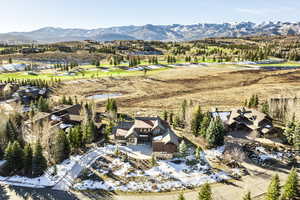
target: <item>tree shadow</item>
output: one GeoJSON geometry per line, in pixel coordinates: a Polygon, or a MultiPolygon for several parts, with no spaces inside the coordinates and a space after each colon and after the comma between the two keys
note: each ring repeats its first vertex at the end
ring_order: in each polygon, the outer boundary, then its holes
{"type": "Polygon", "coordinates": [[[242,187],[238,185],[233,182],[227,180],[223,180],[219,182],[226,185],[228,185],[241,188],[242,187]]]}
{"type": "Polygon", "coordinates": [[[95,191],[89,191],[91,192],[87,191],[81,193],[91,200],[112,200],[115,198],[113,197],[116,193],[103,190],[97,190],[95,191]]]}
{"type": "Polygon", "coordinates": [[[49,188],[50,189],[46,188],[41,189],[39,188],[30,188],[13,186],[9,186],[9,189],[15,192],[17,196],[25,200],[29,199],[38,200],[79,200],[75,195],[69,192],[53,190],[49,188]]]}
{"type": "Polygon", "coordinates": [[[6,191],[4,186],[2,185],[0,185],[0,199],[3,200],[9,200],[9,197],[6,191]]]}

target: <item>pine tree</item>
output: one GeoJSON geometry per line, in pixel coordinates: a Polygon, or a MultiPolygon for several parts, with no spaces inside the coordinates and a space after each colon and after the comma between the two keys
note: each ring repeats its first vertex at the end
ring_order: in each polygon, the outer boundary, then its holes
{"type": "Polygon", "coordinates": [[[225,130],[225,129],[221,120],[218,116],[216,119],[211,120],[210,124],[206,132],[206,140],[210,148],[220,146],[224,144],[225,130]]]}
{"type": "Polygon", "coordinates": [[[197,160],[199,160],[201,155],[201,151],[202,151],[200,147],[197,147],[195,152],[195,156],[197,160]]]}
{"type": "Polygon", "coordinates": [[[282,198],[280,199],[285,200],[295,200],[300,194],[299,192],[298,177],[297,171],[294,167],[290,172],[286,182],[283,188],[282,198]]]}
{"type": "Polygon", "coordinates": [[[185,198],[183,194],[184,193],[180,193],[178,197],[178,200],[185,200],[185,198]]]}
{"type": "Polygon", "coordinates": [[[182,102],[181,109],[182,113],[182,117],[181,117],[184,122],[186,118],[187,101],[186,99],[182,102]]]}
{"type": "Polygon", "coordinates": [[[75,150],[79,148],[85,146],[82,144],[84,144],[83,140],[82,131],[80,126],[75,126],[74,128],[70,129],[70,132],[68,134],[68,138],[70,145],[71,148],[75,150]]]}
{"type": "Polygon", "coordinates": [[[53,159],[56,164],[61,162],[69,157],[70,153],[70,145],[65,133],[63,133],[65,132],[61,130],[59,131],[58,131],[56,136],[55,139],[53,150],[53,159]]]}
{"type": "Polygon", "coordinates": [[[251,200],[251,193],[249,192],[247,192],[245,196],[244,195],[243,200],[251,200]]]}
{"type": "Polygon", "coordinates": [[[299,124],[298,122],[296,126],[292,137],[293,137],[292,139],[292,143],[295,148],[295,149],[300,150],[300,122],[299,124]]]}
{"type": "Polygon", "coordinates": [[[248,107],[248,100],[246,99],[245,98],[244,107],[248,107]]]}
{"type": "Polygon", "coordinates": [[[23,150],[20,145],[18,141],[14,141],[14,143],[12,145],[12,151],[11,156],[12,160],[14,163],[14,170],[18,172],[19,171],[23,168],[23,159],[24,154],[23,150]]]}
{"type": "Polygon", "coordinates": [[[210,185],[207,183],[205,183],[201,188],[199,193],[198,196],[198,200],[212,200],[212,194],[210,185]]]}
{"type": "Polygon", "coordinates": [[[184,140],[182,140],[179,146],[179,152],[181,155],[182,156],[186,156],[187,150],[187,146],[184,140]]]}
{"type": "Polygon", "coordinates": [[[168,119],[168,112],[165,110],[164,110],[163,114],[163,118],[166,122],[168,119]]]}
{"type": "Polygon", "coordinates": [[[279,200],[280,196],[280,181],[278,176],[276,173],[275,177],[274,175],[268,188],[268,189],[265,199],[266,200],[279,200]]]}
{"type": "Polygon", "coordinates": [[[17,136],[18,135],[15,127],[11,119],[9,119],[6,124],[6,135],[7,135],[9,140],[12,141],[14,141],[18,139],[17,136]]]}
{"type": "Polygon", "coordinates": [[[200,134],[202,119],[203,121],[203,116],[200,106],[197,106],[197,107],[193,114],[191,124],[191,130],[194,135],[197,136],[200,134]]]}
{"type": "Polygon", "coordinates": [[[33,176],[32,175],[32,164],[33,154],[32,149],[30,145],[31,144],[27,144],[26,146],[25,144],[24,151],[24,174],[29,177],[33,176]]]}
{"type": "Polygon", "coordinates": [[[6,170],[8,173],[9,175],[14,169],[14,161],[12,155],[12,144],[13,143],[9,142],[5,150],[4,157],[7,162],[6,165],[6,170]]]}
{"type": "Polygon", "coordinates": [[[169,124],[172,125],[174,120],[173,121],[174,115],[172,111],[169,115],[169,124]]]}
{"type": "Polygon", "coordinates": [[[151,159],[151,163],[152,167],[156,166],[157,165],[157,161],[155,156],[156,155],[152,154],[151,159]]]}
{"type": "Polygon", "coordinates": [[[206,136],[206,132],[209,126],[211,120],[211,116],[210,113],[206,113],[203,118],[202,122],[201,123],[200,135],[205,138],[206,136]]]}
{"type": "Polygon", "coordinates": [[[91,143],[95,140],[96,136],[96,133],[97,129],[93,121],[91,120],[90,120],[86,123],[88,124],[82,125],[84,126],[83,131],[83,140],[86,144],[90,144],[91,143]]]}
{"type": "Polygon", "coordinates": [[[221,146],[224,145],[224,139],[226,131],[223,123],[220,117],[218,115],[215,120],[216,122],[217,133],[216,138],[217,139],[216,144],[217,146],[221,146]]]}
{"type": "Polygon", "coordinates": [[[33,158],[32,169],[33,175],[34,177],[41,176],[43,174],[47,167],[47,162],[44,156],[43,157],[42,147],[40,143],[38,141],[35,145],[34,149],[33,158]]]}
{"type": "Polygon", "coordinates": [[[286,138],[288,143],[292,145],[293,145],[294,135],[296,127],[296,123],[293,119],[292,121],[289,121],[286,126],[283,134],[284,134],[286,138]]]}
{"type": "Polygon", "coordinates": [[[261,112],[267,115],[269,114],[269,105],[267,101],[262,104],[261,112]]]}
{"type": "Polygon", "coordinates": [[[115,156],[118,157],[120,156],[120,151],[119,146],[116,146],[114,153],[115,156]]]}

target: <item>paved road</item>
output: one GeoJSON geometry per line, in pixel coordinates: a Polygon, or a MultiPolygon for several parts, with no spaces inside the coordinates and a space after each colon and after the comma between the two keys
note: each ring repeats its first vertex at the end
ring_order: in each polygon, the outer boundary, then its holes
{"type": "Polygon", "coordinates": [[[71,186],[72,186],[74,181],[80,174],[82,170],[90,166],[96,160],[102,155],[105,153],[101,151],[101,148],[96,148],[91,151],[85,154],[80,160],[76,160],[76,164],[72,167],[72,169],[67,172],[67,174],[60,178],[60,180],[53,188],[53,189],[58,190],[68,191],[71,186]]]}

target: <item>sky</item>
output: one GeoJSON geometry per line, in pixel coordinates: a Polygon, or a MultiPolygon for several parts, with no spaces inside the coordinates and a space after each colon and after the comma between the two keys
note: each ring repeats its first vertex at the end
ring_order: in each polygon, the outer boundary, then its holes
{"type": "Polygon", "coordinates": [[[208,23],[216,23],[233,22],[250,21],[258,23],[266,21],[279,21],[300,22],[300,17],[299,13],[300,7],[300,0],[0,0],[0,33],[16,31],[29,31],[38,29],[44,27],[83,28],[87,29],[128,25],[165,24],[185,24],[208,23]]]}

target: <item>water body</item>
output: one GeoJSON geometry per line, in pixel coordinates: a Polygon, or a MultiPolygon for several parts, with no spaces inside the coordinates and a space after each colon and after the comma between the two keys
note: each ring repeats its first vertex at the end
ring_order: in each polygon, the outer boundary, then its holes
{"type": "Polygon", "coordinates": [[[86,97],[88,98],[86,99],[97,100],[105,100],[109,98],[113,98],[122,96],[122,94],[120,93],[108,93],[104,94],[98,94],[86,97]]]}

